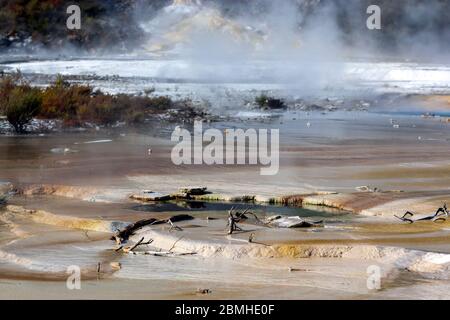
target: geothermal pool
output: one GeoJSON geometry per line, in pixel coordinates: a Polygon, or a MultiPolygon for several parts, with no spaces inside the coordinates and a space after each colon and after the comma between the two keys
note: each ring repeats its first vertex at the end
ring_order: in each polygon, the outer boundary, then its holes
{"type": "Polygon", "coordinates": [[[260,176],[258,166],[174,166],[170,159],[172,127],[145,131],[127,130],[16,136],[1,136],[0,141],[0,182],[9,182],[23,193],[10,197],[8,205],[46,212],[34,214],[18,214],[13,207],[2,211],[0,230],[0,286],[20,297],[61,298],[185,298],[189,299],[210,298],[324,298],[446,298],[450,284],[448,280],[449,222],[405,224],[393,217],[411,209],[421,216],[432,213],[448,199],[448,156],[450,127],[438,118],[430,119],[414,115],[358,112],[313,113],[305,112],[286,113],[275,118],[261,119],[235,118],[209,125],[221,129],[236,126],[250,127],[267,126],[279,127],[282,132],[279,175],[272,177],[260,176]],[[164,257],[116,252],[107,227],[111,222],[131,222],[150,217],[162,218],[181,213],[191,215],[196,219],[178,224],[184,231],[169,231],[169,226],[163,225],[145,231],[163,251],[165,243],[172,245],[182,237],[178,250],[189,245],[200,253],[193,255],[164,257]],[[145,189],[169,194],[186,185],[202,185],[225,198],[246,195],[256,195],[260,198],[291,195],[297,195],[303,199],[303,207],[292,207],[262,203],[190,201],[143,203],[132,201],[127,196],[145,189]],[[275,214],[300,216],[312,221],[324,220],[324,228],[300,229],[262,228],[250,222],[241,224],[245,232],[226,236],[226,212],[232,207],[249,208],[262,218],[275,214]],[[67,269],[70,265],[80,266],[83,271],[81,291],[66,289],[67,269]],[[367,288],[368,271],[372,265],[382,269],[382,291],[367,288]],[[363,185],[376,186],[381,192],[358,192],[355,188],[363,185]],[[94,220],[89,223],[81,222],[73,229],[73,217],[94,220]],[[211,289],[209,296],[196,293],[199,287],[211,289]],[[249,233],[254,233],[257,244],[248,245],[249,233]],[[120,270],[112,269],[111,263],[121,263],[120,270]],[[394,129],[391,119],[401,125],[394,129]],[[328,207],[313,205],[325,202],[328,207]]]}
{"type": "Polygon", "coordinates": [[[0,64],[7,73],[19,68],[33,85],[46,86],[60,73],[73,82],[88,84],[107,92],[139,94],[148,89],[154,89],[153,94],[208,102],[208,111],[219,116],[219,120],[204,124],[204,129],[214,128],[224,132],[229,128],[280,129],[280,170],[277,176],[260,176],[259,166],[242,166],[173,165],[170,155],[174,143],[169,139],[177,124],[152,123],[140,129],[117,128],[76,132],[58,132],[20,136],[0,135],[0,188],[9,192],[8,205],[0,214],[0,297],[43,298],[230,299],[259,298],[300,299],[325,298],[372,299],[449,298],[449,221],[407,224],[393,217],[409,210],[421,217],[434,213],[438,207],[450,202],[449,140],[448,105],[426,107],[415,100],[449,94],[450,66],[446,64],[353,60],[323,64],[278,60],[224,61],[166,58],[113,57],[98,59],[27,60],[0,64]],[[194,220],[177,223],[182,231],[172,230],[166,225],[143,229],[140,235],[154,239],[156,250],[182,252],[187,248],[197,254],[164,256],[124,253],[116,250],[116,244],[111,239],[112,227],[149,218],[167,218],[175,214],[190,214],[194,220]],[[260,218],[273,215],[300,216],[311,221],[323,220],[324,226],[305,229],[264,228],[249,221],[241,224],[245,232],[226,235],[227,212],[232,206],[252,209],[260,218]],[[144,203],[130,200],[129,195],[147,190],[169,195],[186,186],[205,186],[218,197],[218,201],[179,201],[144,203]],[[256,110],[251,103],[262,91],[296,103],[300,98],[311,103],[319,100],[334,108],[318,111],[304,111],[296,106],[285,111],[256,110]],[[82,271],[82,290],[67,290],[67,266],[78,265],[82,271]],[[369,288],[367,282],[374,265],[381,273],[381,291],[369,288]],[[291,206],[267,203],[267,199],[289,199],[298,199],[291,206]],[[347,110],[348,100],[364,107],[347,110]],[[210,289],[210,295],[199,294],[197,289],[210,289]],[[420,116],[430,110],[440,116],[420,116]],[[253,232],[256,243],[247,242],[253,232]]]}

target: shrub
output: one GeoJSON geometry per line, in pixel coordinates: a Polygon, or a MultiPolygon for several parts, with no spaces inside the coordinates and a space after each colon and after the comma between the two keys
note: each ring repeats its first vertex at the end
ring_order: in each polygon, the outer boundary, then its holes
{"type": "Polygon", "coordinates": [[[264,108],[266,105],[268,101],[269,97],[267,95],[263,94],[262,94],[259,96],[255,97],[255,102],[260,108],[264,108]]]}
{"type": "Polygon", "coordinates": [[[42,94],[43,96],[42,108],[39,116],[45,118],[57,118],[62,119],[66,122],[76,122],[79,120],[78,113],[78,109],[88,105],[91,99],[92,91],[93,91],[91,87],[82,85],[71,85],[59,77],[58,77],[55,83],[44,90],[42,94]]]}
{"type": "Polygon", "coordinates": [[[143,123],[145,119],[145,114],[141,111],[131,110],[133,111],[129,111],[128,114],[125,115],[124,121],[130,124],[136,124],[143,123]]]}
{"type": "Polygon", "coordinates": [[[173,102],[169,97],[163,96],[158,96],[160,97],[147,98],[143,98],[144,106],[145,104],[145,109],[150,110],[153,112],[158,111],[164,111],[173,107],[173,102]]]}
{"type": "Polygon", "coordinates": [[[69,82],[65,80],[64,76],[60,74],[58,74],[54,83],[54,86],[60,88],[66,88],[70,86],[70,84],[69,82]]]}
{"type": "Polygon", "coordinates": [[[125,109],[123,109],[114,101],[114,97],[107,95],[99,95],[91,99],[88,105],[88,111],[89,119],[85,119],[103,125],[108,125],[112,124],[121,119],[122,116],[125,109]]]}
{"type": "Polygon", "coordinates": [[[261,108],[266,109],[281,109],[286,108],[286,106],[283,100],[270,97],[264,94],[260,94],[262,95],[256,97],[255,100],[256,104],[261,108]]]}
{"type": "Polygon", "coordinates": [[[18,85],[21,80],[22,77],[20,73],[12,73],[14,74],[3,75],[0,80],[0,114],[4,115],[6,110],[6,106],[10,95],[13,89],[18,85]]]}
{"type": "Polygon", "coordinates": [[[87,122],[106,126],[111,125],[119,121],[123,121],[129,124],[135,124],[143,122],[147,115],[158,114],[166,111],[174,106],[173,101],[168,97],[133,96],[124,94],[113,95],[107,94],[86,85],[72,84],[66,81],[62,76],[58,76],[54,83],[44,89],[30,87],[19,73],[17,75],[5,76],[0,82],[0,111],[6,115],[17,132],[23,132],[26,124],[34,117],[45,119],[62,119],[65,126],[81,126],[87,122]]]}
{"type": "Polygon", "coordinates": [[[5,112],[7,119],[14,128],[17,133],[25,133],[25,125],[28,124],[31,119],[38,114],[41,106],[42,101],[41,92],[37,89],[32,89],[26,86],[18,86],[11,91],[8,100],[6,104],[5,112]]]}

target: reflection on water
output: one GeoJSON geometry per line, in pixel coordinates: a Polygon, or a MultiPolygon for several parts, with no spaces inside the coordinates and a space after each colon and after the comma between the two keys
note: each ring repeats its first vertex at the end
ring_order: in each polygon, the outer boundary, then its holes
{"type": "MultiPolygon", "coordinates": [[[[255,214],[263,216],[270,215],[278,215],[308,217],[335,218],[338,214],[339,217],[344,219],[350,217],[349,213],[342,211],[329,209],[324,207],[311,207],[307,208],[278,205],[262,205],[250,203],[222,202],[210,202],[185,200],[185,201],[156,202],[152,203],[136,205],[132,207],[133,210],[145,212],[167,212],[174,211],[189,212],[195,215],[197,214],[204,215],[204,213],[216,214],[218,216],[226,216],[228,211],[232,209],[243,211],[247,209],[255,214]]],[[[356,217],[352,215],[354,219],[356,217]]]]}

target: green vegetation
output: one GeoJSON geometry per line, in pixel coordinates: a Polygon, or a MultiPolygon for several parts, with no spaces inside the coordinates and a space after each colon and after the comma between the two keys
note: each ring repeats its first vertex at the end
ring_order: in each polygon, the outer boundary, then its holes
{"type": "Polygon", "coordinates": [[[25,126],[32,118],[38,114],[42,102],[42,98],[39,90],[35,89],[28,88],[25,86],[20,86],[11,90],[8,100],[5,106],[5,112],[7,119],[11,124],[14,128],[16,132],[21,133],[25,132],[25,126]]]}
{"type": "Polygon", "coordinates": [[[0,0],[0,46],[8,47],[12,44],[8,37],[12,37],[20,42],[30,38],[32,43],[41,47],[54,48],[64,48],[68,46],[86,50],[102,50],[114,48],[120,49],[128,45],[133,45],[142,32],[134,18],[134,0],[107,1],[97,0],[80,0],[73,2],[58,0],[0,0]],[[66,10],[69,4],[78,4],[82,11],[82,30],[67,30],[66,25],[67,14],[66,10]]]}
{"type": "Polygon", "coordinates": [[[135,96],[122,94],[116,95],[106,94],[89,86],[68,83],[59,75],[54,83],[46,88],[33,88],[26,82],[20,74],[4,75],[0,80],[0,114],[5,115],[17,133],[23,133],[26,125],[33,117],[44,119],[61,119],[66,127],[81,126],[89,122],[98,125],[109,126],[118,122],[124,122],[130,125],[141,123],[147,118],[153,115],[164,113],[175,105],[169,97],[135,96]]]}
{"type": "Polygon", "coordinates": [[[255,97],[255,102],[260,108],[265,109],[281,109],[286,108],[286,106],[283,100],[270,97],[265,94],[260,94],[262,95],[255,97]]]}

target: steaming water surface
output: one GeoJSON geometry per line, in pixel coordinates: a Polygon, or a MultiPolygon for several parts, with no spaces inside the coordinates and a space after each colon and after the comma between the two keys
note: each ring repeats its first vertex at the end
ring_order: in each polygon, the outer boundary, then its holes
{"type": "Polygon", "coordinates": [[[233,90],[247,92],[254,90],[280,90],[287,93],[333,95],[369,94],[390,92],[405,93],[440,93],[448,91],[450,87],[450,66],[446,64],[367,62],[348,62],[344,63],[286,60],[250,60],[242,62],[226,61],[196,61],[176,59],[172,60],[149,59],[143,60],[120,60],[83,59],[79,60],[69,60],[33,61],[0,65],[7,70],[20,70],[24,73],[31,74],[86,76],[113,77],[106,80],[91,80],[92,84],[103,90],[114,93],[122,92],[129,93],[137,93],[154,85],[158,94],[181,95],[188,93],[200,96],[212,96],[216,93],[226,94],[226,90],[233,90]]]}

